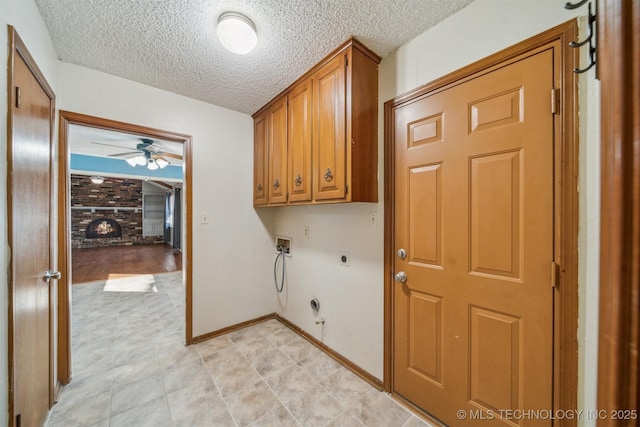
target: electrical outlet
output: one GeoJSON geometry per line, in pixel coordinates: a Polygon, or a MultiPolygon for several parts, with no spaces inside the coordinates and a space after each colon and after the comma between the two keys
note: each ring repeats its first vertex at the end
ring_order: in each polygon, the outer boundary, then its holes
{"type": "Polygon", "coordinates": [[[309,238],[310,236],[310,230],[309,226],[305,226],[304,225],[303,230],[304,237],[309,238]]]}
{"type": "Polygon", "coordinates": [[[369,218],[370,225],[375,226],[377,225],[377,212],[371,210],[369,218]]]}
{"type": "Polygon", "coordinates": [[[209,224],[209,216],[207,212],[203,212],[202,214],[201,212],[201,224],[209,224]]]}
{"type": "Polygon", "coordinates": [[[339,264],[343,266],[349,266],[350,264],[350,257],[349,252],[343,251],[342,250],[339,254],[339,264]]]}

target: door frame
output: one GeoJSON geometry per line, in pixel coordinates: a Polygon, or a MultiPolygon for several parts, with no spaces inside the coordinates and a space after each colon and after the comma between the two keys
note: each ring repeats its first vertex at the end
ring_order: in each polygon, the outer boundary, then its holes
{"type": "MultiPolygon", "coordinates": [[[[554,117],[554,183],[555,187],[554,204],[554,248],[555,260],[559,267],[559,285],[554,289],[553,304],[554,317],[553,346],[553,409],[577,409],[578,357],[577,331],[578,321],[578,176],[577,77],[572,70],[578,62],[578,50],[567,47],[570,41],[576,39],[578,32],[577,21],[571,20],[453,72],[425,85],[385,102],[384,143],[385,156],[384,175],[385,194],[384,203],[384,360],[383,386],[385,390],[415,409],[421,410],[394,393],[393,366],[394,297],[393,289],[395,225],[395,172],[394,109],[422,97],[445,89],[468,79],[476,73],[493,69],[535,50],[554,45],[559,50],[560,64],[554,64],[556,79],[560,81],[560,111],[554,117]]],[[[574,425],[577,420],[564,420],[563,425],[574,425]]]]}
{"type": "MultiPolygon", "coordinates": [[[[624,0],[597,1],[598,48],[597,65],[601,83],[601,178],[600,283],[598,371],[598,408],[602,410],[640,410],[640,391],[638,346],[640,342],[640,240],[640,125],[638,93],[639,89],[640,71],[637,65],[640,58],[640,45],[638,37],[640,30],[640,3],[624,0]]],[[[617,421],[610,418],[597,421],[601,426],[632,425],[638,422],[630,419],[617,421]]]]}
{"type": "Polygon", "coordinates": [[[180,143],[184,144],[183,157],[183,187],[185,202],[185,210],[184,214],[186,235],[184,239],[183,265],[185,285],[185,343],[189,346],[193,341],[192,314],[192,234],[191,230],[192,206],[192,137],[188,135],[67,111],[61,110],[59,114],[59,124],[58,147],[60,158],[58,164],[58,234],[65,237],[58,240],[59,269],[62,276],[58,289],[58,372],[58,380],[61,385],[67,385],[71,380],[72,375],[71,356],[71,263],[70,162],[70,153],[68,141],[69,126],[72,124],[128,133],[180,143]]]}
{"type": "MultiPolygon", "coordinates": [[[[8,83],[7,152],[7,223],[8,244],[11,252],[13,245],[12,178],[12,159],[14,107],[16,103],[16,95],[13,90],[15,56],[19,55],[23,60],[50,100],[49,117],[50,130],[49,137],[49,151],[50,201],[49,233],[50,243],[50,263],[49,267],[55,271],[56,234],[54,230],[52,218],[55,210],[54,162],[55,156],[54,131],[55,125],[55,95],[51,87],[21,38],[13,26],[8,25],[9,54],[7,79],[8,83]]],[[[14,355],[14,321],[15,259],[11,255],[8,268],[8,413],[10,425],[15,421],[14,382],[14,368],[15,364],[14,355]]],[[[50,339],[49,350],[49,408],[54,404],[54,326],[55,280],[49,290],[49,316],[50,328],[49,335],[50,339]]]]}

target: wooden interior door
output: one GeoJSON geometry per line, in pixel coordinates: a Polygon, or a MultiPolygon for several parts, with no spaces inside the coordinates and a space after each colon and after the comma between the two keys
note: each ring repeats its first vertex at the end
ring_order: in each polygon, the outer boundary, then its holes
{"type": "Polygon", "coordinates": [[[17,35],[13,33],[14,44],[13,67],[11,78],[11,138],[9,146],[10,192],[11,297],[10,302],[10,348],[12,368],[12,412],[9,425],[42,427],[52,402],[52,314],[51,301],[53,280],[45,280],[45,275],[50,269],[52,263],[51,202],[51,181],[52,125],[54,106],[53,93],[17,35]]]}
{"type": "Polygon", "coordinates": [[[269,186],[268,195],[270,204],[287,203],[287,109],[286,98],[285,96],[269,109],[269,120],[268,124],[269,144],[269,186]]]}
{"type": "Polygon", "coordinates": [[[326,64],[315,74],[313,99],[314,107],[313,139],[314,159],[314,200],[343,199],[346,195],[346,116],[345,103],[346,89],[345,84],[346,76],[346,54],[338,56],[326,64]]]}
{"type": "Polygon", "coordinates": [[[290,91],[288,98],[288,142],[290,202],[311,201],[311,154],[312,145],[311,134],[312,124],[311,119],[312,79],[308,79],[290,91]]]}
{"type": "Polygon", "coordinates": [[[526,409],[552,409],[553,339],[553,292],[550,268],[554,255],[554,121],[550,99],[554,84],[553,51],[549,49],[474,77],[394,110],[395,166],[395,250],[405,249],[407,258],[395,257],[395,273],[405,272],[407,281],[394,283],[394,392],[450,425],[551,425],[548,419],[515,420],[502,411],[526,409]],[[467,410],[464,422],[456,413],[460,410],[467,410]]]}

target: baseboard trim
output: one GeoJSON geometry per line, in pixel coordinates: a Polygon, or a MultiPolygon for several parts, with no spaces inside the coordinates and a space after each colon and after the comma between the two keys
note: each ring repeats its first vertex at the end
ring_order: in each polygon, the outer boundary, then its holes
{"type": "Polygon", "coordinates": [[[353,362],[343,356],[309,334],[301,328],[285,318],[277,314],[273,314],[275,318],[315,346],[358,376],[370,384],[379,391],[383,391],[383,385],[382,381],[372,375],[353,362]]]}
{"type": "Polygon", "coordinates": [[[194,337],[188,345],[192,344],[196,344],[219,336],[263,322],[272,319],[277,318],[276,313],[272,313],[267,315],[256,318],[243,322],[223,328],[218,330],[194,337]]]}

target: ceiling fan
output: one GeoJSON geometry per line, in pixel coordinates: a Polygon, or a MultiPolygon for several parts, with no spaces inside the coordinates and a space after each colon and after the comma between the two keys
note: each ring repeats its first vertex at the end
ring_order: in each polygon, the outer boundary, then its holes
{"type": "Polygon", "coordinates": [[[130,165],[134,167],[138,165],[145,166],[151,170],[161,169],[167,166],[172,162],[166,158],[171,158],[179,160],[183,160],[183,156],[165,151],[158,145],[156,145],[154,140],[147,138],[140,138],[141,142],[137,144],[135,149],[112,144],[97,142],[91,142],[94,144],[114,147],[129,150],[122,153],[110,154],[109,157],[120,157],[129,156],[126,160],[130,165]]]}

